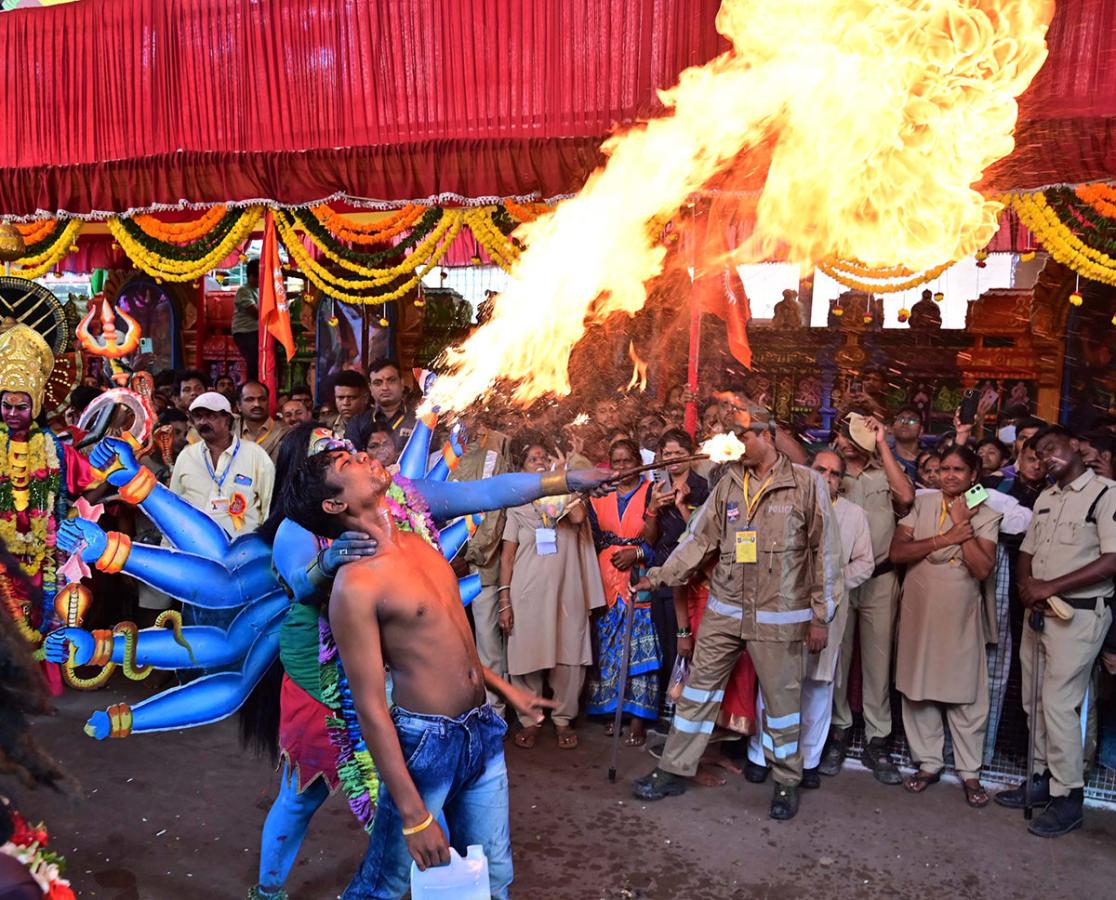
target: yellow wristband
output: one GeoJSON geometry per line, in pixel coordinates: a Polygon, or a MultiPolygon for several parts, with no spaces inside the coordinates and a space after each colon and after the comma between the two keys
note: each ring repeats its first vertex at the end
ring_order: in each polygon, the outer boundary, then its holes
{"type": "Polygon", "coordinates": [[[433,814],[428,812],[426,819],[418,825],[409,828],[404,826],[402,829],[403,836],[411,836],[425,830],[433,823],[434,819],[433,814]]]}

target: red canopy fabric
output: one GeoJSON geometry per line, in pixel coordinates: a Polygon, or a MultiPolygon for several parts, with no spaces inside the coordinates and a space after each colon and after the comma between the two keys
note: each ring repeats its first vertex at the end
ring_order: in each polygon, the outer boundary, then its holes
{"type": "MultiPolygon", "coordinates": [[[[713,27],[719,0],[231,0],[88,0],[73,4],[0,15],[0,66],[4,87],[0,127],[0,213],[124,211],[160,204],[271,200],[295,205],[339,194],[390,201],[454,194],[473,199],[575,191],[600,160],[598,145],[611,128],[657,112],[656,89],[671,85],[681,68],[708,60],[726,47],[713,27]]],[[[1116,22],[1116,0],[1060,0],[1050,36],[1051,56],[1026,98],[1016,154],[998,168],[989,186],[1003,188],[1114,177],[1116,160],[1111,122],[1116,111],[1116,61],[1111,39],[1116,22]]]]}

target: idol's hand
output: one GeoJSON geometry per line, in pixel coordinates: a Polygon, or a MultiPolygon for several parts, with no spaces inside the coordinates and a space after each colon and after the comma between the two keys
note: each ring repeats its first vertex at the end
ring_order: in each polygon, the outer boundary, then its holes
{"type": "Polygon", "coordinates": [[[322,554],[321,563],[323,572],[330,577],[335,577],[341,566],[359,559],[375,555],[378,548],[378,542],[362,532],[348,531],[341,534],[322,554]]]}
{"type": "Polygon", "coordinates": [[[107,535],[97,524],[81,518],[63,520],[57,531],[57,546],[71,554],[81,547],[81,557],[85,563],[95,563],[104,552],[107,545],[107,535]]]}
{"type": "Polygon", "coordinates": [[[598,469],[567,471],[566,476],[567,485],[570,492],[591,492],[603,486],[614,476],[613,472],[598,469]]]}
{"type": "Polygon", "coordinates": [[[47,661],[59,664],[69,662],[70,646],[74,648],[74,664],[79,666],[88,664],[93,655],[97,641],[92,634],[84,629],[73,627],[65,627],[52,632],[46,636],[44,644],[44,654],[47,661]]]}
{"type": "Polygon", "coordinates": [[[106,438],[93,447],[89,459],[94,468],[104,471],[117,464],[121,467],[113,471],[107,477],[108,482],[116,487],[121,487],[129,483],[138,473],[141,467],[135,456],[131,446],[126,441],[115,438],[106,438]]]}
{"type": "Polygon", "coordinates": [[[83,729],[87,735],[98,740],[105,740],[111,735],[111,721],[109,715],[104,711],[96,711],[90,717],[83,729]]]}

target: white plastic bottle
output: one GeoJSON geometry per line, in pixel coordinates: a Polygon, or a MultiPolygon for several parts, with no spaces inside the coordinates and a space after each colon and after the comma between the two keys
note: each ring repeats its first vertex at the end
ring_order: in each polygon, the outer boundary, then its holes
{"type": "Polygon", "coordinates": [[[488,862],[481,845],[470,845],[467,849],[467,854],[463,859],[454,849],[450,848],[451,862],[446,866],[429,868],[423,873],[412,861],[410,882],[412,900],[491,900],[489,885],[488,862]]]}

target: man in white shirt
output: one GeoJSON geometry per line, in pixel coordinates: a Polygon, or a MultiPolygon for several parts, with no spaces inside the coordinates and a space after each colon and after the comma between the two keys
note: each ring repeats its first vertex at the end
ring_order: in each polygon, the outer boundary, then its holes
{"type": "Polygon", "coordinates": [[[274,485],[274,467],[268,455],[260,446],[234,435],[232,410],[227,397],[211,391],[200,395],[190,404],[190,419],[201,440],[182,451],[175,463],[169,489],[192,506],[204,512],[234,537],[254,531],[268,514],[274,485]]]}
{"type": "MultiPolygon", "coordinates": [[[[848,612],[848,593],[871,577],[875,564],[869,524],[863,509],[836,494],[846,471],[844,459],[834,452],[826,450],[816,453],[810,467],[822,476],[834,506],[837,527],[831,533],[839,539],[842,591],[830,629],[827,645],[819,654],[807,654],[805,675],[802,685],[800,742],[803,761],[802,789],[820,788],[819,765],[832,719],[834,680],[841,644],[834,636],[843,634],[848,612]]],[[[750,738],[745,776],[752,783],[763,782],[767,776],[761,737],[758,733],[750,738]]],[[[761,692],[757,698],[757,722],[762,715],[763,698],[761,692]]],[[[836,771],[824,771],[828,775],[836,771]]]]}

